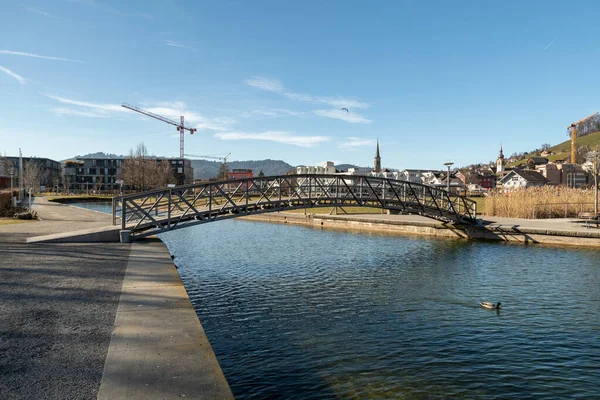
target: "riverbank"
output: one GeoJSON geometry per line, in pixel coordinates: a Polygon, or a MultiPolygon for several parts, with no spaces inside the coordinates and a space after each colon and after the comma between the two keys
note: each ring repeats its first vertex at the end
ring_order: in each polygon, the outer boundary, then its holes
{"type": "Polygon", "coordinates": [[[336,229],[377,233],[441,237],[459,239],[463,239],[498,241],[529,244],[539,244],[600,247],[600,229],[589,227],[573,219],[552,219],[536,220],[493,217],[484,216],[479,225],[473,226],[457,226],[416,215],[355,214],[337,215],[315,214],[302,214],[286,212],[281,212],[243,217],[243,219],[253,221],[301,225],[325,229],[336,229]]]}
{"type": "Polygon", "coordinates": [[[0,398],[179,398],[184,395],[189,398],[230,398],[230,391],[165,245],[159,241],[130,244],[112,243],[50,243],[26,244],[27,240],[35,236],[57,234],[88,229],[99,229],[112,223],[111,215],[51,202],[44,198],[37,198],[32,208],[40,215],[40,221],[0,226],[0,281],[3,288],[0,292],[0,369],[0,398]]]}

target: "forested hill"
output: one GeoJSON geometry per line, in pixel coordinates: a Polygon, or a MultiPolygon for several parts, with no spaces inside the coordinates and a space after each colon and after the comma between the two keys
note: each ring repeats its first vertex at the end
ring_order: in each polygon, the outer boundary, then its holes
{"type": "MultiPolygon", "coordinates": [[[[227,162],[228,171],[234,169],[252,169],[255,177],[260,173],[261,169],[265,175],[281,175],[286,173],[295,167],[281,160],[275,160],[268,159],[264,160],[232,161],[227,162]]],[[[222,163],[221,161],[197,160],[192,160],[192,165],[194,169],[194,179],[208,179],[216,176],[222,163]]]]}

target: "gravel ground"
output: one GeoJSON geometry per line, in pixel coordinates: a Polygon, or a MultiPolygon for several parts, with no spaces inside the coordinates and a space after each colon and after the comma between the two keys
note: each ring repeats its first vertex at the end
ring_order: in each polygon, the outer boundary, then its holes
{"type": "Polygon", "coordinates": [[[90,399],[96,397],[100,384],[131,245],[115,243],[87,244],[24,244],[24,239],[31,236],[106,225],[106,217],[97,213],[64,206],[40,204],[38,211],[43,221],[2,226],[0,230],[0,399],[90,399]]]}

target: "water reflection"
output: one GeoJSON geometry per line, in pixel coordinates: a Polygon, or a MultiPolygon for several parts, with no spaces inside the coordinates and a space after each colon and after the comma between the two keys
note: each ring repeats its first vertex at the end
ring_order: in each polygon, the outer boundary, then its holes
{"type": "Polygon", "coordinates": [[[597,396],[600,356],[600,301],[598,255],[595,251],[372,235],[317,230],[309,228],[231,220],[189,228],[161,235],[178,261],[180,274],[236,397],[322,398],[327,397],[387,398],[476,397],[523,398],[597,396]],[[479,301],[501,301],[505,306],[499,313],[480,308],[479,301]]]}

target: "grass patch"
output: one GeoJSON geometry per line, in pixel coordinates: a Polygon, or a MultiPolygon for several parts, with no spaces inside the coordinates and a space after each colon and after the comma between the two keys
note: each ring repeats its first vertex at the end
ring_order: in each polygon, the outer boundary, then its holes
{"type": "Polygon", "coordinates": [[[482,197],[470,197],[469,199],[474,201],[476,202],[477,210],[477,214],[480,215],[484,215],[486,212],[486,197],[480,196],[482,197]]]}

